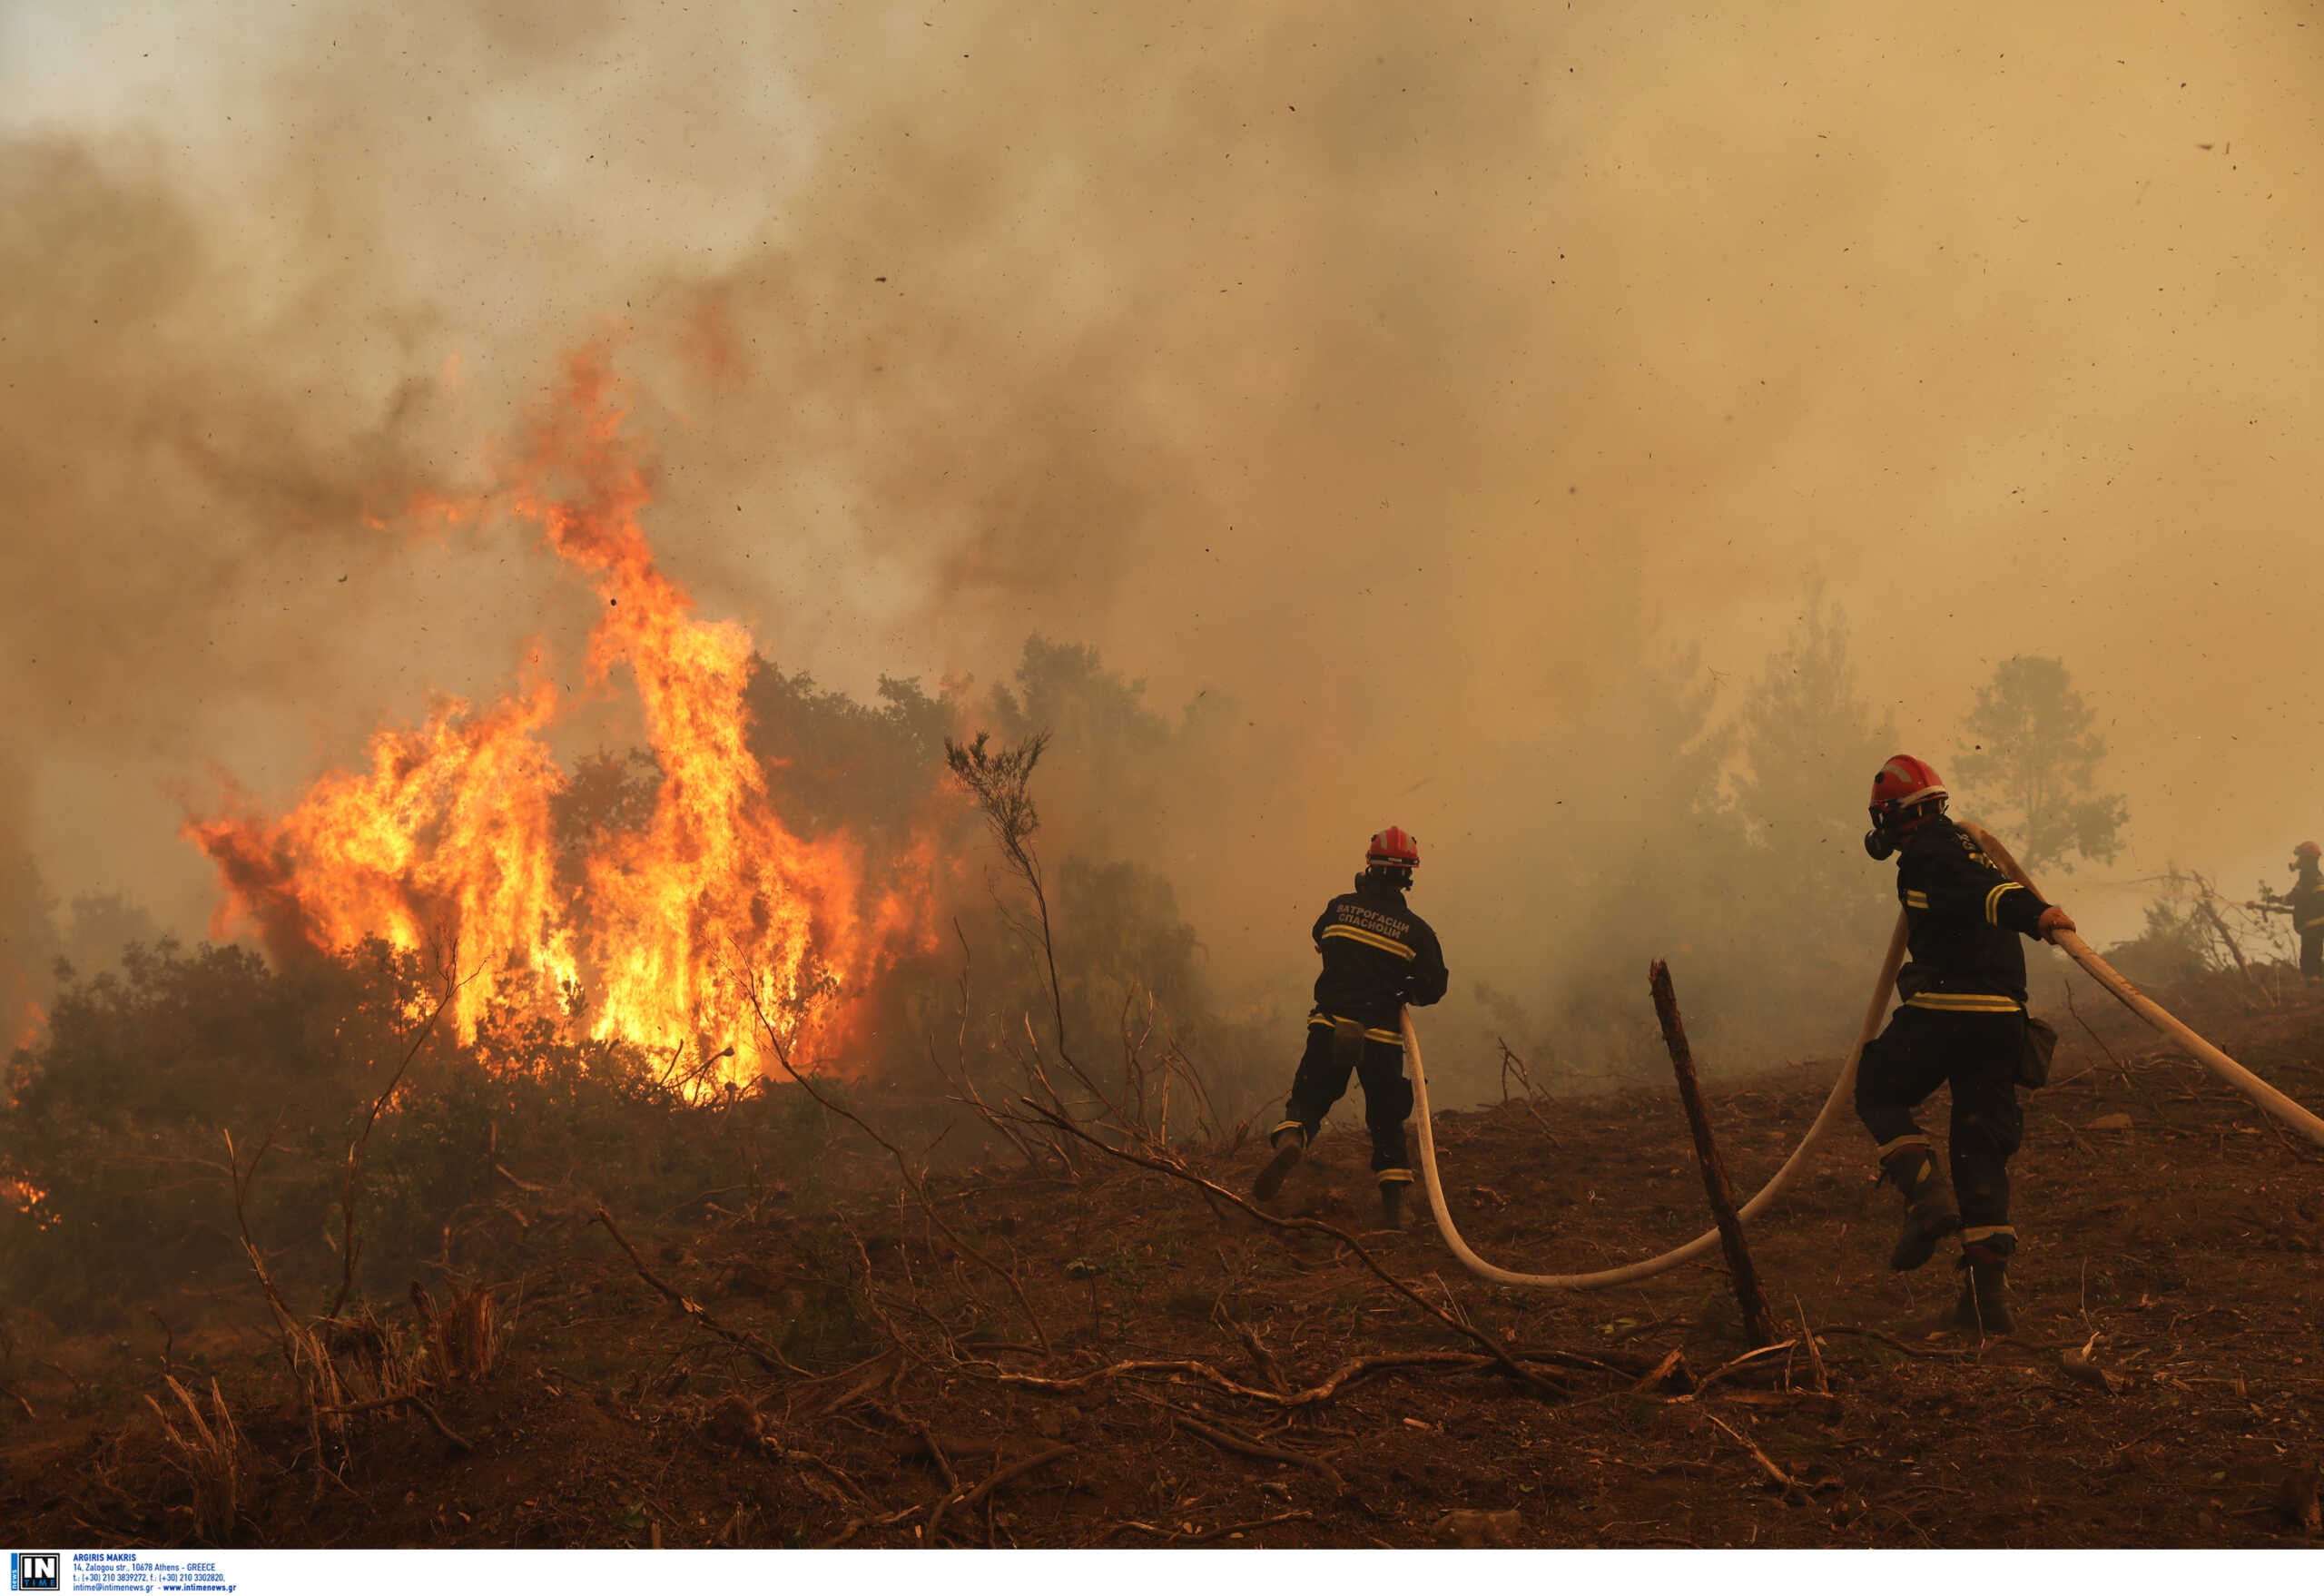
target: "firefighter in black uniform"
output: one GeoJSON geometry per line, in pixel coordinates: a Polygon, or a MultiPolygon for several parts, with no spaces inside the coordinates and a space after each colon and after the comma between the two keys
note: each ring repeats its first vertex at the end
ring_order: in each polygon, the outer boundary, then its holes
{"type": "Polygon", "coordinates": [[[2280,896],[2263,888],[2263,900],[2246,903],[2246,907],[2290,916],[2300,941],[2300,971],[2309,982],[2324,981],[2324,870],[2319,870],[2319,853],[2324,853],[2316,842],[2309,841],[2297,845],[2291,865],[2296,878],[2289,893],[2280,896]]]}
{"type": "Polygon", "coordinates": [[[2019,935],[2051,939],[2074,922],[2004,873],[1945,813],[1947,796],[1933,767],[1901,754],[1884,764],[1874,783],[1866,847],[1875,860],[1897,855],[1897,892],[1907,917],[1910,956],[1896,983],[1902,1000],[1883,1032],[1863,1049],[1855,1099],[1857,1112],[1877,1143],[1884,1177],[1903,1192],[1907,1208],[1904,1231],[1891,1256],[1892,1268],[1909,1271],[1928,1262],[1943,1236],[1960,1232],[1965,1279],[1952,1319],[1963,1326],[2004,1334],[2013,1328],[2005,1272],[2017,1238],[2010,1221],[2008,1161],[2020,1144],[2023,1123],[2015,1086],[2026,1039],[2026,974],[2019,935]],[[1951,1183],[1912,1111],[1939,1086],[1950,1082],[1952,1098],[1948,1152],[1951,1183]]]}
{"type": "Polygon", "coordinates": [[[1308,1021],[1308,1040],[1281,1121],[1270,1135],[1275,1152],[1256,1180],[1253,1194],[1262,1201],[1275,1196],[1354,1074],[1363,1085],[1384,1225],[1401,1227],[1403,1195],[1413,1177],[1406,1149],[1406,1126],[1413,1103],[1413,1087],[1403,1072],[1401,1007],[1434,1004],[1445,994],[1449,977],[1434,931],[1405,905],[1419,858],[1414,839],[1393,826],[1373,836],[1354,891],[1332,899],[1311,933],[1323,962],[1308,1021]]]}

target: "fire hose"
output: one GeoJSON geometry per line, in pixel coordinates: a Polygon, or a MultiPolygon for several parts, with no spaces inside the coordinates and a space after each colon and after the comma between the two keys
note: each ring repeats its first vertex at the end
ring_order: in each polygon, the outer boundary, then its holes
{"type": "MultiPolygon", "coordinates": [[[[1716,1227],[1669,1251],[1630,1264],[1594,1271],[1553,1275],[1531,1274],[1502,1269],[1482,1259],[1462,1238],[1446,1206],[1437,1164],[1423,1058],[1408,1008],[1401,1019],[1404,1049],[1413,1084],[1423,1181],[1439,1233],[1462,1266],[1480,1277],[1503,1286],[1539,1290],[1592,1290],[1656,1276],[1719,1247],[1716,1227]]],[[[2174,1018],[2122,977],[2073,932],[2059,931],[2055,943],[2142,1020],[2194,1055],[2217,1076],[2265,1111],[2319,1146],[2324,1146],[2324,1121],[2266,1083],[2174,1018]]],[[[1864,1047],[1879,1032],[1906,948],[1908,921],[1901,911],[1882,961],[1862,1026],[1831,1091],[1799,1145],[1760,1190],[1739,1208],[1738,1217],[1747,1224],[1769,1209],[1792,1187],[1811,1155],[1848,1108],[1864,1047]]],[[[1965,822],[1962,827],[2001,868],[2030,891],[2036,891],[2024,869],[1989,833],[1965,822]]]]}
{"type": "MultiPolygon", "coordinates": [[[[2149,1025],[2192,1055],[2217,1077],[2265,1112],[2318,1146],[2324,1146],[2324,1120],[2256,1076],[2171,1015],[2118,972],[2073,931],[2056,932],[2055,941],[2090,975],[2149,1025]]],[[[1963,823],[1963,828],[2002,869],[2027,889],[2040,895],[2025,871],[1999,842],[1975,824],[1963,823]]]]}

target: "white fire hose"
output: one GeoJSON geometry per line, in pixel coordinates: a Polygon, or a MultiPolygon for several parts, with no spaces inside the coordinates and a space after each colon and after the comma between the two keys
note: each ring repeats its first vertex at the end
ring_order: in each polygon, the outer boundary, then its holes
{"type": "MultiPolygon", "coordinates": [[[[2111,966],[2074,932],[2060,931],[2055,940],[2084,970],[2152,1028],[2188,1051],[2221,1080],[2267,1113],[2313,1143],[2324,1147],[2324,1121],[2243,1067],[2162,1008],[2111,966]]],[[[1974,823],[1962,823],[1962,827],[1997,864],[2028,890],[2041,895],[2026,872],[2000,842],[1974,823]]]]}
{"type": "MultiPolygon", "coordinates": [[[[1462,1238],[1446,1207],[1437,1166],[1423,1064],[1408,1008],[1402,1015],[1403,1040],[1413,1084],[1423,1181],[1439,1233],[1463,1266],[1482,1278],[1504,1286],[1540,1290],[1590,1290],[1634,1282],[1661,1274],[1719,1247],[1721,1238],[1716,1227],[1669,1251],[1632,1264],[1594,1271],[1558,1275],[1528,1274],[1501,1268],[1482,1259],[1462,1238]]],[[[2248,1071],[2138,990],[2072,932],[2059,932],[2056,941],[2089,973],[2142,1019],[2198,1058],[2221,1079],[2270,1114],[2319,1146],[2324,1146],[2324,1121],[2248,1071]]],[[[1797,1148],[1762,1188],[1738,1210],[1746,1224],[1767,1211],[1788,1191],[1816,1148],[1849,1108],[1863,1048],[1880,1031],[1906,946],[1908,921],[1900,910],[1858,1036],[1827,1098],[1797,1148]]],[[[2031,880],[2006,850],[1980,828],[1964,822],[1963,828],[2009,874],[2034,892],[2031,880]]]]}

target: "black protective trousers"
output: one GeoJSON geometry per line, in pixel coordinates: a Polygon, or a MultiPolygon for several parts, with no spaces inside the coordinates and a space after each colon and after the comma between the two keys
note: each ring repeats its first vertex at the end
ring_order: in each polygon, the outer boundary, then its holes
{"type": "Polygon", "coordinates": [[[2303,976],[2309,980],[2324,980],[2324,924],[2307,927],[2299,931],[2300,946],[2299,965],[2303,976]]]}
{"type": "Polygon", "coordinates": [[[1365,1121],[1373,1141],[1372,1167],[1375,1172],[1409,1170],[1405,1128],[1414,1100],[1411,1083],[1403,1075],[1403,1044],[1366,1037],[1356,1060],[1335,1058],[1334,1031],[1329,1025],[1310,1025],[1306,1047],[1285,1106],[1285,1122],[1296,1122],[1308,1144],[1313,1142],[1331,1108],[1344,1095],[1353,1073],[1362,1084],[1365,1099],[1365,1121]]]}
{"type": "Polygon", "coordinates": [[[1921,1133],[1913,1111],[1941,1085],[1952,1086],[1951,1123],[1947,1144],[1950,1170],[1965,1229],[2010,1225],[2008,1161],[2022,1143],[2023,1116],[2016,1096],[2018,1068],[2024,1046],[2025,1019],[2022,1011],[1997,1013],[1945,1012],[1905,1006],[1896,1010],[1886,1030],[1863,1049],[1855,1097],[1858,1115],[1879,1144],[1921,1133]]]}

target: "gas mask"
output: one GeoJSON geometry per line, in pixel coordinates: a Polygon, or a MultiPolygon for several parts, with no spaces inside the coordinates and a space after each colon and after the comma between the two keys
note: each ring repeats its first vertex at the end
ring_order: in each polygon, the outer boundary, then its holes
{"type": "Polygon", "coordinates": [[[1884,861],[1894,855],[1905,836],[1930,815],[1945,813],[1945,800],[1940,795],[1900,806],[1875,804],[1867,808],[1872,825],[1862,839],[1866,854],[1875,861],[1884,861]]]}
{"type": "Polygon", "coordinates": [[[1874,804],[1866,810],[1873,824],[1862,839],[1867,855],[1875,861],[1886,861],[1896,852],[1904,832],[1909,829],[1909,822],[1919,817],[1915,811],[1899,809],[1892,805],[1874,804]]]}

